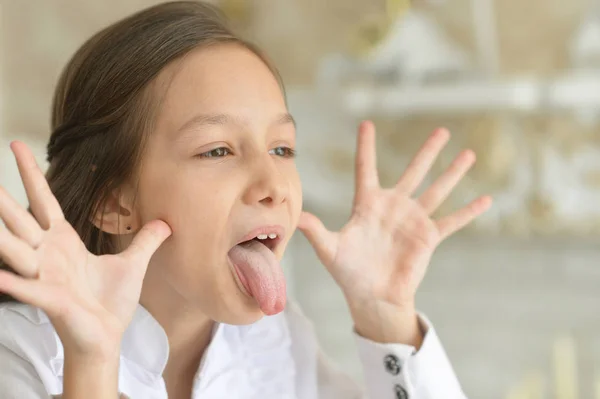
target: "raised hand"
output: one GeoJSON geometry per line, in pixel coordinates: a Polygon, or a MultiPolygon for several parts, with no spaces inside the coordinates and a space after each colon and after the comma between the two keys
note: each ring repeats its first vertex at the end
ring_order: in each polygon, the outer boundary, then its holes
{"type": "MultiPolygon", "coordinates": [[[[384,317],[399,314],[414,314],[414,302],[415,294],[425,274],[433,252],[444,239],[462,228],[490,207],[492,198],[486,196],[479,198],[452,214],[435,220],[431,216],[475,162],[475,155],[471,150],[463,151],[439,178],[417,198],[412,197],[450,137],[445,128],[435,131],[417,154],[394,188],[381,188],[376,167],[375,140],[375,128],[371,122],[363,122],[359,128],[356,162],[356,188],[352,214],[347,224],[338,232],[328,231],[318,218],[311,214],[303,213],[299,227],[311,243],[320,259],[341,288],[348,301],[358,330],[368,331],[365,335],[377,336],[382,341],[386,338],[379,336],[384,332],[372,330],[380,327],[381,320],[374,321],[375,313],[384,317]]],[[[393,335],[394,327],[389,325],[387,336],[393,335]]]]}
{"type": "Polygon", "coordinates": [[[122,334],[131,320],[139,300],[144,275],[151,257],[156,250],[171,233],[170,227],[164,221],[156,220],[148,223],[142,228],[126,251],[116,255],[95,256],[89,252],[72,226],[66,221],[60,206],[49,187],[31,152],[25,144],[13,141],[11,148],[16,158],[19,171],[30,203],[31,213],[19,205],[0,186],[0,216],[8,228],[0,228],[0,257],[19,274],[0,270],[0,292],[6,293],[21,301],[40,308],[46,312],[60,337],[65,350],[81,354],[104,350],[105,345],[118,347],[122,334]]]}

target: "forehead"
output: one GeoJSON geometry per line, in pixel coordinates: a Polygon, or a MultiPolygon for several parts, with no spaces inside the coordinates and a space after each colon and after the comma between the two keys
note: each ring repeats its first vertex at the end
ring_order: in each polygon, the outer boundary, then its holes
{"type": "Polygon", "coordinates": [[[156,122],[171,130],[199,114],[233,114],[242,119],[260,119],[262,115],[267,118],[272,118],[273,114],[285,114],[286,108],[283,93],[275,76],[263,61],[253,52],[238,44],[220,44],[194,50],[167,67],[158,77],[154,88],[160,92],[161,99],[156,122]]]}

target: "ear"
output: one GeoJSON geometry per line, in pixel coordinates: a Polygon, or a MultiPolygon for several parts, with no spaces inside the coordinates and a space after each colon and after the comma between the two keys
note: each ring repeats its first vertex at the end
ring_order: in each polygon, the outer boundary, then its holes
{"type": "Polygon", "coordinates": [[[134,198],[133,191],[127,186],[111,192],[106,201],[97,211],[92,222],[97,228],[104,232],[115,235],[122,235],[134,233],[140,228],[139,223],[134,208],[134,198]]]}

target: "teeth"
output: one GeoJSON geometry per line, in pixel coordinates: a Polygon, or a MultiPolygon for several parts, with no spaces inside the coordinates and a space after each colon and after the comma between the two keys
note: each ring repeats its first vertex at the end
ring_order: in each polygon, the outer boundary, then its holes
{"type": "Polygon", "coordinates": [[[266,240],[267,238],[272,239],[273,239],[277,238],[277,234],[273,233],[269,234],[260,234],[256,237],[260,240],[266,240]]]}

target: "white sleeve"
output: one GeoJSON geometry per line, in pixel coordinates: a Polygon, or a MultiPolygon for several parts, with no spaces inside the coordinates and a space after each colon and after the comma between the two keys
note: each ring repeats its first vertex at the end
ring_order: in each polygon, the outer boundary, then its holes
{"type": "Polygon", "coordinates": [[[49,399],[50,397],[46,390],[33,365],[5,346],[0,344],[0,391],[2,399],[49,399]]]}
{"type": "Polygon", "coordinates": [[[420,321],[425,333],[424,340],[418,352],[413,346],[398,344],[379,344],[366,339],[355,333],[355,337],[358,347],[359,356],[363,367],[368,399],[466,399],[447,356],[432,325],[424,316],[420,315],[420,321]]]}
{"type": "Polygon", "coordinates": [[[293,345],[294,354],[298,369],[297,384],[302,394],[298,396],[302,398],[335,399],[466,399],[451,365],[432,325],[423,315],[418,315],[425,335],[421,347],[417,352],[413,346],[398,344],[379,344],[354,334],[364,374],[365,390],[326,357],[320,348],[312,325],[295,303],[290,303],[286,309],[293,345]]]}
{"type": "Polygon", "coordinates": [[[317,358],[318,399],[466,399],[445,352],[431,324],[424,316],[419,316],[426,335],[419,352],[412,346],[400,344],[381,344],[366,339],[354,333],[365,378],[366,392],[347,375],[341,371],[320,352],[317,358]]]}

